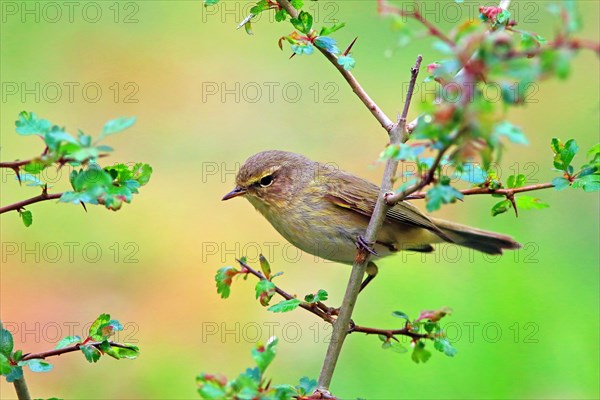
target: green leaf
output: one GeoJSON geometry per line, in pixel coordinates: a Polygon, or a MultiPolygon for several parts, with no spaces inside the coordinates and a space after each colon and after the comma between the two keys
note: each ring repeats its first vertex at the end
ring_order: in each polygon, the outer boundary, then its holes
{"type": "Polygon", "coordinates": [[[462,166],[462,170],[460,174],[460,179],[473,184],[479,185],[487,181],[488,176],[487,172],[478,165],[474,163],[466,163],[462,166]]]}
{"type": "Polygon", "coordinates": [[[204,0],[204,5],[205,7],[215,5],[218,3],[219,3],[220,0],[204,0]]]}
{"type": "Polygon", "coordinates": [[[391,341],[390,342],[390,346],[389,348],[393,351],[399,353],[404,353],[408,352],[408,349],[401,345],[399,342],[393,340],[391,341]]]}
{"type": "Polygon", "coordinates": [[[303,396],[312,395],[315,390],[316,390],[318,386],[318,382],[305,376],[300,379],[300,383],[296,386],[296,390],[297,390],[299,395],[303,396]]]}
{"type": "Polygon", "coordinates": [[[67,336],[60,340],[57,344],[55,348],[56,349],[61,349],[69,346],[73,344],[80,343],[82,340],[80,336],[67,336]]]}
{"type": "Polygon", "coordinates": [[[294,310],[301,304],[300,300],[293,298],[295,299],[285,300],[280,302],[268,308],[268,312],[269,311],[276,313],[283,312],[288,312],[294,310]]]}
{"type": "Polygon", "coordinates": [[[278,339],[275,337],[271,337],[266,345],[258,344],[256,348],[253,349],[251,353],[253,358],[261,373],[263,373],[273,360],[276,354],[277,346],[278,339]]]}
{"type": "Polygon", "coordinates": [[[356,63],[355,59],[349,55],[344,55],[346,56],[342,56],[338,57],[337,62],[340,65],[347,71],[349,71],[355,67],[356,63]]]}
{"type": "Polygon", "coordinates": [[[113,134],[118,133],[132,126],[136,121],[136,117],[129,117],[131,118],[123,117],[119,117],[119,118],[108,121],[104,126],[102,131],[97,140],[99,141],[109,135],[113,134]]]}
{"type": "Polygon", "coordinates": [[[434,340],[434,348],[439,351],[450,357],[455,357],[453,356],[457,353],[457,349],[452,346],[449,341],[445,338],[439,338],[434,340]]]}
{"type": "Polygon", "coordinates": [[[591,192],[596,191],[600,189],[600,175],[596,173],[597,174],[586,175],[582,176],[575,180],[572,184],[573,188],[582,188],[586,192],[591,192]]]}
{"type": "Polygon", "coordinates": [[[273,282],[266,280],[261,280],[256,283],[255,290],[256,298],[260,300],[261,305],[268,306],[270,300],[275,293],[275,285],[273,282]]]}
{"type": "Polygon", "coordinates": [[[429,359],[431,356],[431,352],[425,349],[425,345],[422,341],[418,341],[415,345],[412,353],[411,358],[415,363],[426,363],[429,359]]]}
{"type": "Polygon", "coordinates": [[[23,371],[22,367],[18,366],[12,366],[10,371],[9,373],[5,375],[6,381],[10,383],[22,378],[23,376],[23,371]]]}
{"type": "Polygon", "coordinates": [[[516,204],[518,209],[542,209],[550,207],[548,204],[541,201],[540,199],[529,196],[523,196],[525,195],[516,197],[516,204]]]}
{"type": "Polygon", "coordinates": [[[100,344],[100,348],[103,352],[116,359],[134,359],[138,357],[140,352],[138,347],[130,344],[123,344],[129,348],[111,346],[109,342],[105,340],[100,344]]]}
{"type": "Polygon", "coordinates": [[[102,331],[102,327],[106,325],[111,321],[109,314],[103,313],[93,322],[89,330],[88,336],[95,340],[102,341],[104,336],[102,331]]]}
{"type": "Polygon", "coordinates": [[[571,184],[569,180],[563,177],[557,177],[553,179],[551,183],[553,184],[556,191],[560,191],[570,186],[570,184],[571,184]]]}
{"type": "Polygon", "coordinates": [[[495,126],[492,135],[493,138],[497,141],[503,136],[509,139],[511,142],[519,144],[527,145],[528,141],[524,134],[520,128],[507,121],[502,121],[495,126]]]}
{"type": "Polygon", "coordinates": [[[39,119],[36,114],[32,112],[28,114],[26,111],[22,111],[18,117],[19,119],[15,122],[16,128],[16,132],[21,135],[30,135],[35,134],[43,136],[50,129],[52,125],[48,120],[43,119],[39,119]]]}
{"type": "Polygon", "coordinates": [[[449,185],[439,184],[428,190],[426,194],[426,209],[430,212],[440,209],[443,204],[450,204],[456,202],[464,197],[462,193],[453,187],[449,185]]]}
{"type": "Polygon", "coordinates": [[[10,358],[14,347],[13,337],[10,331],[6,330],[3,326],[0,329],[0,354],[4,355],[8,358],[10,358]]]}
{"type": "Polygon", "coordinates": [[[297,10],[301,10],[303,8],[304,4],[303,0],[291,0],[290,2],[293,7],[297,10]]]}
{"type": "Polygon", "coordinates": [[[391,314],[395,317],[407,320],[408,321],[410,321],[410,319],[407,314],[401,311],[395,311],[391,314]]]}
{"type": "Polygon", "coordinates": [[[19,214],[25,227],[27,227],[31,226],[33,221],[32,212],[28,210],[22,210],[18,212],[20,213],[19,214]]]}
{"type": "Polygon", "coordinates": [[[507,184],[508,188],[518,188],[524,186],[526,182],[526,176],[522,174],[516,175],[518,176],[512,175],[508,177],[507,184]]]}
{"type": "Polygon", "coordinates": [[[279,9],[281,10],[277,10],[275,14],[275,20],[276,22],[280,22],[285,21],[287,16],[287,12],[283,9],[279,9]]]}
{"type": "Polygon", "coordinates": [[[49,363],[43,360],[39,359],[34,359],[26,361],[23,362],[19,362],[19,366],[22,366],[27,365],[32,372],[49,372],[52,368],[53,366],[49,363]]]}
{"type": "Polygon", "coordinates": [[[301,11],[298,16],[298,18],[292,18],[291,21],[292,25],[299,31],[303,33],[308,34],[312,28],[313,22],[313,18],[311,14],[305,11],[301,11]]]}
{"type": "Polygon", "coordinates": [[[328,294],[325,290],[321,289],[315,294],[309,294],[304,297],[305,301],[309,303],[316,303],[320,301],[324,301],[328,299],[328,294]]]}
{"type": "Polygon", "coordinates": [[[100,351],[95,347],[91,345],[87,344],[80,347],[80,349],[84,355],[88,362],[93,363],[97,362],[100,359],[101,355],[100,351]]]}
{"type": "Polygon", "coordinates": [[[323,26],[320,31],[319,36],[326,36],[331,34],[342,28],[347,24],[344,23],[334,23],[333,25],[329,27],[323,26]]]}
{"type": "Polygon", "coordinates": [[[215,278],[217,289],[217,293],[221,295],[221,298],[228,298],[230,294],[232,281],[233,277],[240,273],[237,269],[231,266],[227,266],[219,269],[216,273],[215,278]]]}
{"type": "Polygon", "coordinates": [[[8,357],[1,353],[0,354],[0,372],[3,376],[7,375],[11,372],[12,368],[8,357]]]}
{"type": "Polygon", "coordinates": [[[492,216],[496,216],[505,212],[512,208],[512,203],[508,200],[504,200],[500,202],[495,204],[492,208],[491,212],[492,216]]]}
{"type": "Polygon", "coordinates": [[[38,174],[45,169],[46,166],[42,163],[37,161],[32,161],[24,166],[23,169],[25,171],[32,174],[38,174]]]}
{"type": "MultiPolygon", "coordinates": [[[[20,181],[23,183],[27,183],[27,186],[33,187],[40,186],[45,186],[45,183],[41,181],[35,176],[31,174],[27,173],[23,174],[20,174],[20,181]]],[[[19,177],[15,177],[15,179],[19,180],[19,177]]]]}

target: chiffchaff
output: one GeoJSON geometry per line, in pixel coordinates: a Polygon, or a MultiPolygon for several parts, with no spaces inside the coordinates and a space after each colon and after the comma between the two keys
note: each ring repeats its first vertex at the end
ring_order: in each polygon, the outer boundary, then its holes
{"type": "MultiPolygon", "coordinates": [[[[275,150],[261,152],[251,157],[244,163],[236,177],[236,187],[222,199],[226,200],[243,195],[271,224],[284,238],[301,250],[328,260],[349,264],[355,260],[357,239],[365,232],[379,194],[379,187],[361,178],[337,169],[330,165],[314,162],[299,154],[275,150]]],[[[431,244],[445,242],[453,243],[490,254],[501,254],[503,249],[517,249],[521,246],[510,237],[426,216],[406,200],[394,206],[388,211],[373,248],[376,257],[386,256],[403,249],[422,252],[433,252],[431,244]]]]}

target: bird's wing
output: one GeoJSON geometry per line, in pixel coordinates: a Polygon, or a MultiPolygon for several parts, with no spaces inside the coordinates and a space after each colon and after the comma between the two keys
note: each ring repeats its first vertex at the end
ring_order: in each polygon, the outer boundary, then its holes
{"type": "MultiPolygon", "coordinates": [[[[328,180],[328,192],[324,194],[324,198],[337,206],[352,210],[368,217],[371,217],[375,207],[376,200],[379,194],[379,188],[375,185],[363,179],[337,171],[335,179],[328,180]]],[[[399,203],[388,211],[386,215],[386,220],[422,228],[429,230],[435,233],[445,240],[449,240],[445,234],[425,215],[416,206],[404,201],[399,203]]]]}

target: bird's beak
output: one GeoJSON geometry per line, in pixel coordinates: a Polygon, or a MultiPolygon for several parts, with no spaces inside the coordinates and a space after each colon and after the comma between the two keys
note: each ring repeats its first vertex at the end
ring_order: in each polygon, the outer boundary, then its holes
{"type": "Polygon", "coordinates": [[[233,189],[233,190],[225,195],[222,199],[222,201],[228,200],[238,196],[242,196],[242,195],[246,194],[247,190],[244,188],[237,186],[233,189]]]}

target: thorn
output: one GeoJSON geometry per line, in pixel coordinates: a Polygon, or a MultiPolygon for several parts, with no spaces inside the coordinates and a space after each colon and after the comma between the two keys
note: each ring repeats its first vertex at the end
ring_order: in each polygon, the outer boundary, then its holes
{"type": "Polygon", "coordinates": [[[356,42],[358,38],[358,35],[350,44],[346,50],[344,51],[343,56],[347,56],[351,49],[354,45],[356,42]]]}
{"type": "Polygon", "coordinates": [[[20,174],[19,167],[17,167],[13,169],[20,184],[21,186],[22,184],[22,182],[20,174]]]}
{"type": "Polygon", "coordinates": [[[47,192],[47,188],[48,190],[47,184],[45,184],[42,189],[42,196],[46,197],[48,193],[47,192]]]}
{"type": "Polygon", "coordinates": [[[296,53],[292,53],[292,55],[288,58],[291,59],[295,56],[296,56],[296,53]]]}
{"type": "Polygon", "coordinates": [[[511,195],[507,197],[508,199],[511,203],[515,212],[516,218],[518,218],[518,211],[516,203],[514,196],[515,195],[511,195]]]}
{"type": "Polygon", "coordinates": [[[84,209],[85,211],[86,213],[87,211],[87,209],[84,202],[80,201],[80,203],[84,209]]]}

